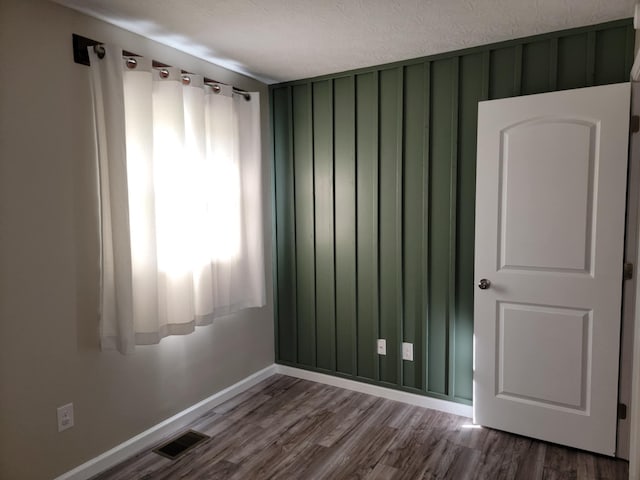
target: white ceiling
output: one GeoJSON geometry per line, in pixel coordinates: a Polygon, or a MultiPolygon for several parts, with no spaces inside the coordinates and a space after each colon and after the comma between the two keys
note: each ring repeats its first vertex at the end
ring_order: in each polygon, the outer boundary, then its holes
{"type": "Polygon", "coordinates": [[[71,7],[131,31],[268,83],[298,79],[418,57],[525,36],[586,25],[633,16],[634,0],[133,0],[53,0],[59,3],[71,7]]]}

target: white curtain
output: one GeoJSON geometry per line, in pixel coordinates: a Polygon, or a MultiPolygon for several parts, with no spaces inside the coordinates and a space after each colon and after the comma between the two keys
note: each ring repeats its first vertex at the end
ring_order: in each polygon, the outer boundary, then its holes
{"type": "Polygon", "coordinates": [[[214,318],[246,308],[264,306],[265,300],[262,216],[259,94],[238,95],[227,85],[206,86],[201,75],[182,75],[177,68],[154,69],[150,59],[135,57],[135,67],[123,57],[120,48],[106,45],[102,60],[90,47],[91,77],[96,130],[101,222],[101,279],[100,332],[102,348],[131,352],[135,345],[156,344],[166,335],[191,333],[197,325],[209,324],[214,318]]]}

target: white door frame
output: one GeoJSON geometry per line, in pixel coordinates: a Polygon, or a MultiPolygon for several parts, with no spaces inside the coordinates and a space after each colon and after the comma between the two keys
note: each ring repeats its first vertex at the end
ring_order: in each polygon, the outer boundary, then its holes
{"type": "MultiPolygon", "coordinates": [[[[627,418],[618,420],[616,456],[629,460],[630,452],[631,419],[633,351],[635,334],[634,330],[636,306],[635,304],[638,272],[637,252],[640,203],[640,143],[634,146],[633,142],[637,135],[630,135],[627,183],[627,200],[624,262],[633,264],[635,271],[632,279],[624,281],[623,292],[620,357],[619,392],[619,402],[627,406],[627,418]]],[[[631,112],[640,112],[640,84],[632,83],[631,112]]]]}
{"type": "MultiPolygon", "coordinates": [[[[621,374],[624,363],[632,362],[631,370],[630,401],[629,428],[630,432],[629,445],[629,480],[640,480],[640,352],[638,348],[640,344],[640,284],[637,280],[640,264],[640,250],[638,246],[638,229],[640,222],[640,134],[633,134],[630,139],[629,168],[628,212],[627,217],[627,250],[625,254],[625,259],[634,263],[634,278],[624,289],[625,298],[623,308],[623,332],[629,332],[622,337],[622,344],[628,344],[630,349],[625,349],[630,355],[621,357],[621,374]]],[[[640,82],[632,81],[631,111],[633,115],[640,115],[640,82]]],[[[629,377],[621,376],[620,381],[622,394],[625,381],[628,387],[629,377]]]]}

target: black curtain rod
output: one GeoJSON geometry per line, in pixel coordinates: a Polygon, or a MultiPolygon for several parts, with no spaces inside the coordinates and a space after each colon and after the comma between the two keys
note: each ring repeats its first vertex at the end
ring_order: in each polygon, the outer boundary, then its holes
{"type": "MultiPolygon", "coordinates": [[[[87,48],[102,45],[102,42],[87,38],[76,34],[72,34],[74,62],[83,65],[90,66],[90,61],[87,48]]],[[[234,93],[241,95],[247,100],[250,100],[250,94],[246,91],[232,86],[234,93]]],[[[157,68],[170,67],[170,65],[159,62],[155,60],[152,60],[152,65],[157,68]]],[[[204,78],[205,83],[225,84],[209,78],[204,78]]],[[[123,56],[139,56],[137,54],[124,50],[122,51],[123,56]]],[[[188,74],[189,72],[182,70],[182,73],[188,74]]]]}

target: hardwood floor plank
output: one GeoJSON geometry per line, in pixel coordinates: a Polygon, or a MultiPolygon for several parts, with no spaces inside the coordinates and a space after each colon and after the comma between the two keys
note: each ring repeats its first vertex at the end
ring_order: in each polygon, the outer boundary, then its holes
{"type": "Polygon", "coordinates": [[[468,422],[464,422],[459,425],[459,429],[456,436],[453,441],[457,444],[470,448],[481,450],[486,443],[491,430],[483,427],[473,425],[471,419],[468,419],[468,422]]]}
{"type": "Polygon", "coordinates": [[[365,480],[392,480],[401,478],[400,471],[392,467],[383,464],[379,462],[372,471],[365,478],[365,480]]]}
{"type": "Polygon", "coordinates": [[[483,455],[480,451],[460,446],[456,446],[456,453],[450,468],[446,473],[446,477],[448,478],[460,480],[472,480],[473,478],[477,478],[478,473],[476,469],[481,462],[483,455]]]}
{"type": "Polygon", "coordinates": [[[288,467],[272,477],[275,479],[281,480],[300,479],[308,479],[325,478],[321,476],[323,467],[326,467],[331,464],[330,460],[335,453],[335,446],[329,447],[325,447],[321,445],[311,445],[302,453],[300,457],[289,463],[288,467]],[[316,476],[312,476],[310,472],[314,472],[316,476]]]}
{"type": "Polygon", "coordinates": [[[424,468],[424,459],[430,455],[429,448],[434,448],[438,438],[428,430],[428,426],[435,416],[436,412],[418,407],[414,407],[412,416],[408,420],[403,428],[398,428],[399,432],[394,441],[389,447],[381,460],[382,464],[393,467],[408,477],[419,478],[423,474],[424,468]]]}
{"type": "Polygon", "coordinates": [[[481,454],[477,462],[477,463],[470,465],[475,472],[474,478],[481,480],[505,480],[515,478],[515,474],[517,469],[517,464],[508,453],[500,455],[497,454],[491,455],[481,454]]]}
{"type": "Polygon", "coordinates": [[[336,467],[328,470],[325,478],[346,479],[358,478],[359,479],[367,477],[374,469],[385,452],[387,447],[393,441],[399,430],[384,425],[382,428],[373,428],[369,429],[366,436],[361,437],[361,441],[353,444],[351,448],[347,450],[341,455],[336,467]]]}
{"type": "Polygon", "coordinates": [[[274,398],[264,409],[255,411],[241,420],[246,423],[256,423],[265,429],[272,429],[272,427],[279,429],[285,428],[311,412],[316,414],[319,408],[323,408],[330,401],[332,392],[326,390],[315,388],[311,388],[303,393],[299,394],[283,403],[279,398],[274,398]]]}
{"type": "Polygon", "coordinates": [[[427,457],[424,466],[423,479],[427,480],[446,478],[453,478],[449,475],[447,475],[457,455],[460,448],[465,448],[456,445],[446,439],[443,438],[436,441],[435,447],[427,457]]]}
{"type": "Polygon", "coordinates": [[[224,461],[217,462],[202,470],[202,478],[206,478],[208,480],[227,480],[239,469],[239,465],[229,462],[222,460],[224,461]]]}
{"type": "Polygon", "coordinates": [[[559,472],[577,472],[577,451],[551,444],[547,446],[544,462],[545,468],[559,472]]]}
{"type": "Polygon", "coordinates": [[[362,417],[360,422],[353,424],[352,428],[343,434],[326,452],[326,458],[318,459],[306,469],[301,478],[336,478],[340,477],[342,471],[350,469],[349,465],[354,459],[361,460],[353,455],[358,448],[377,439],[376,432],[386,437],[396,430],[384,425],[393,413],[395,407],[394,402],[383,399],[376,399],[366,417],[362,417]],[[379,408],[373,408],[376,404],[379,408]]]}
{"type": "Polygon", "coordinates": [[[628,464],[625,462],[621,462],[614,458],[596,455],[590,455],[583,452],[579,452],[581,458],[588,456],[592,457],[591,459],[595,467],[595,473],[594,478],[598,480],[604,479],[611,480],[622,478],[627,478],[628,472],[628,464]]]}
{"type": "Polygon", "coordinates": [[[150,451],[143,452],[97,476],[92,480],[156,480],[199,479],[260,480],[264,479],[301,480],[340,480],[344,479],[393,480],[441,479],[462,480],[548,480],[563,479],[592,480],[627,480],[628,462],[576,450],[486,428],[472,428],[470,419],[286,376],[276,375],[218,406],[195,421],[188,427],[212,437],[173,462],[150,451]]]}
{"type": "Polygon", "coordinates": [[[400,404],[389,418],[386,423],[386,425],[396,429],[404,426],[408,420],[408,418],[412,415],[415,408],[414,406],[407,404],[400,404]]]}
{"type": "Polygon", "coordinates": [[[356,396],[356,402],[350,411],[345,404],[345,409],[336,413],[337,423],[334,428],[325,434],[323,438],[319,442],[319,444],[329,448],[353,431],[356,425],[368,416],[369,412],[381,405],[380,399],[371,396],[361,395],[356,396]]]}
{"type": "Polygon", "coordinates": [[[267,430],[261,429],[263,433],[257,440],[247,444],[241,449],[234,451],[227,459],[234,463],[241,463],[246,459],[265,449],[278,440],[283,436],[291,438],[295,438],[297,442],[305,442],[308,437],[321,428],[331,414],[325,410],[314,410],[312,406],[313,414],[305,416],[298,411],[297,414],[292,414],[283,419],[280,428],[267,430]]]}
{"type": "MultiPolygon", "coordinates": [[[[150,478],[155,472],[160,471],[171,464],[171,460],[162,457],[149,451],[132,458],[122,463],[108,471],[108,476],[103,477],[112,480],[128,480],[132,478],[150,478]]],[[[103,478],[102,476],[97,476],[98,479],[103,478]]]]}
{"type": "Polygon", "coordinates": [[[544,460],[546,453],[546,447],[547,445],[541,442],[531,441],[528,450],[522,454],[523,455],[515,460],[519,460],[515,478],[526,480],[540,480],[543,478],[544,460]]]}
{"type": "MultiPolygon", "coordinates": [[[[596,468],[594,455],[587,454],[583,452],[577,452],[577,477],[580,479],[591,480],[595,480],[598,476],[596,472],[596,468]]],[[[603,478],[601,475],[600,478],[603,478]]],[[[610,477],[603,477],[608,478],[610,477]]]]}
{"type": "Polygon", "coordinates": [[[230,480],[240,480],[252,478],[270,478],[280,476],[287,472],[297,468],[297,464],[302,460],[306,460],[316,455],[327,448],[307,442],[299,442],[295,437],[283,436],[283,437],[244,461],[237,473],[230,480]]]}
{"type": "Polygon", "coordinates": [[[571,471],[561,471],[553,469],[549,467],[544,467],[542,479],[545,480],[578,480],[577,473],[575,470],[571,471]]]}

